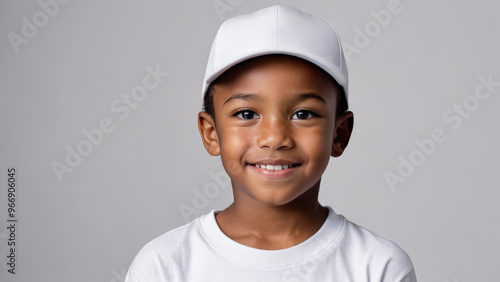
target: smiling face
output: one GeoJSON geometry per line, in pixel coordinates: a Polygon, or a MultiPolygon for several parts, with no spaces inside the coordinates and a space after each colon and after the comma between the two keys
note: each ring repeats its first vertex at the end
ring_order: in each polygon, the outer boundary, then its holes
{"type": "Polygon", "coordinates": [[[215,115],[215,120],[207,113],[201,112],[199,116],[199,126],[204,144],[210,154],[220,155],[224,167],[231,179],[236,200],[244,198],[265,205],[284,205],[297,199],[313,188],[317,190],[322,175],[326,168],[331,156],[340,156],[347,145],[352,127],[352,113],[348,112],[336,118],[337,98],[339,87],[333,83],[327,74],[313,64],[294,57],[282,55],[273,55],[255,58],[239,64],[228,71],[220,78],[214,88],[213,102],[215,115]]]}

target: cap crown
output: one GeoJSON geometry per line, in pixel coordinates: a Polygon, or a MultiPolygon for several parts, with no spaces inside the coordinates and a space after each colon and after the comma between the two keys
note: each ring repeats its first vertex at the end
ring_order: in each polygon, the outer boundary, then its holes
{"type": "Polygon", "coordinates": [[[236,64],[255,57],[272,54],[282,54],[294,56],[304,59],[320,67],[329,74],[343,87],[347,100],[348,74],[340,40],[335,30],[328,21],[302,12],[294,8],[280,5],[276,5],[228,19],[220,27],[215,37],[210,53],[205,75],[202,94],[204,95],[209,85],[224,72],[236,64]]]}

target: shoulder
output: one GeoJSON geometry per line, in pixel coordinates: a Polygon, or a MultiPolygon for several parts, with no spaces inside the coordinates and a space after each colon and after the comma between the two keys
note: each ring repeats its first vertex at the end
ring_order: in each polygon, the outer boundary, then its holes
{"type": "Polygon", "coordinates": [[[415,277],[413,264],[407,253],[398,245],[389,239],[373,232],[348,220],[341,216],[344,220],[344,225],[342,237],[342,243],[343,247],[356,264],[363,263],[374,276],[380,276],[381,281],[417,281],[411,279],[415,277]]]}
{"type": "Polygon", "coordinates": [[[197,245],[203,236],[201,236],[202,231],[200,225],[200,218],[198,218],[187,224],[167,232],[151,241],[142,248],[135,257],[128,271],[125,281],[129,282],[144,281],[167,281],[176,273],[178,268],[183,268],[183,263],[189,255],[189,250],[193,249],[193,245],[197,245]]]}
{"type": "Polygon", "coordinates": [[[169,231],[154,239],[145,245],[139,252],[137,256],[142,256],[153,253],[158,254],[166,253],[170,253],[178,248],[182,247],[182,245],[186,243],[186,238],[190,237],[189,235],[197,231],[199,223],[199,218],[198,218],[189,223],[169,231]]]}
{"type": "Polygon", "coordinates": [[[387,238],[369,230],[365,228],[346,219],[345,218],[344,235],[344,239],[347,244],[355,244],[369,253],[373,253],[372,255],[389,257],[394,256],[403,259],[409,258],[405,251],[394,242],[387,238]]]}

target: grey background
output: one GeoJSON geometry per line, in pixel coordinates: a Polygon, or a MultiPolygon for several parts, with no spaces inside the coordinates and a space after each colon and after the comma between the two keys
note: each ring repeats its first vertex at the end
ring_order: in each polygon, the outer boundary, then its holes
{"type": "MultiPolygon", "coordinates": [[[[201,84],[211,41],[223,19],[278,3],[294,6],[306,12],[324,17],[334,25],[344,42],[355,46],[356,28],[364,29],[374,18],[371,12],[385,9],[392,0],[362,1],[252,1],[246,0],[192,1],[70,1],[66,4],[58,4],[59,10],[26,44],[19,44],[17,54],[7,35],[11,32],[22,36],[23,16],[33,23],[33,16],[42,9],[38,1],[3,1],[0,5],[0,224],[0,281],[122,281],[130,262],[143,245],[165,232],[186,223],[178,207],[182,204],[193,206],[194,194],[215,181],[209,174],[222,172],[221,161],[206,154],[199,137],[196,116],[201,107],[201,84]],[[97,129],[102,118],[109,118],[115,126],[81,163],[59,181],[51,165],[54,161],[65,164],[66,146],[74,148],[85,138],[81,130],[97,129]],[[17,275],[7,274],[7,169],[10,165],[18,168],[17,275]],[[170,73],[123,121],[111,108],[113,101],[142,83],[147,65],[170,73]],[[216,6],[225,5],[226,9],[217,11],[216,6]]],[[[498,128],[500,86],[489,98],[482,101],[456,129],[442,118],[444,113],[474,94],[480,76],[500,81],[499,1],[450,1],[400,0],[400,13],[392,15],[390,23],[374,34],[369,44],[350,56],[350,105],[355,114],[355,128],[349,148],[341,158],[332,160],[323,180],[320,201],[353,221],[395,241],[411,255],[420,281],[499,281],[498,267],[500,246],[498,199],[500,136],[498,128]],[[441,128],[448,139],[436,147],[404,182],[391,189],[383,176],[388,171],[397,173],[400,157],[407,158],[418,149],[415,140],[430,139],[435,128],[441,128]]],[[[232,198],[229,187],[218,184],[219,193],[197,209],[200,215],[228,205],[232,198]]]]}

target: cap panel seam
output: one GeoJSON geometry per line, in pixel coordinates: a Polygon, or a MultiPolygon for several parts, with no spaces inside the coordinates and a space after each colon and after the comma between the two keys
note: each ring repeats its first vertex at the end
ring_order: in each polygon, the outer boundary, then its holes
{"type": "Polygon", "coordinates": [[[279,47],[279,6],[276,6],[276,16],[277,14],[276,19],[276,47],[279,47]]]}

